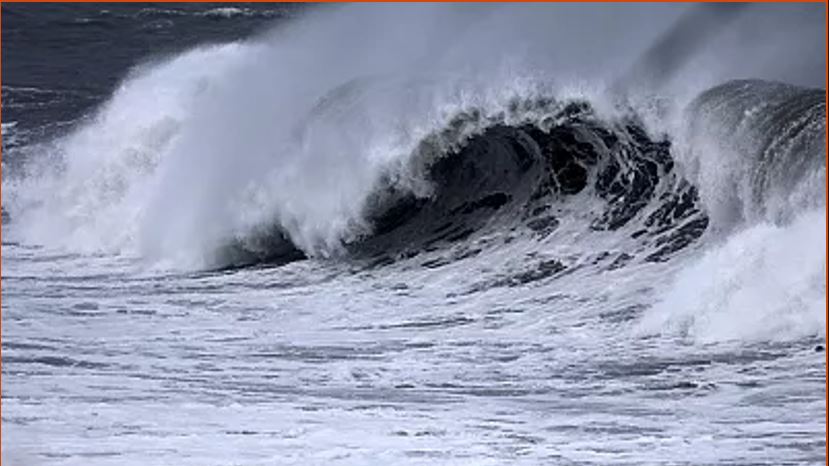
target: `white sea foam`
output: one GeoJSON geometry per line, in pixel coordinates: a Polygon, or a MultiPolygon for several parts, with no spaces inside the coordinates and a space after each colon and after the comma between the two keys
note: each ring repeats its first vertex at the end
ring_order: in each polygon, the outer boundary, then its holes
{"type": "Polygon", "coordinates": [[[677,334],[702,343],[729,340],[753,341],[766,340],[786,340],[808,336],[821,336],[825,334],[826,291],[825,287],[826,265],[826,217],[823,209],[801,213],[792,224],[778,225],[763,222],[744,229],[729,236],[682,269],[669,289],[655,306],[647,312],[637,330],[642,333],[656,333],[677,334]]]}

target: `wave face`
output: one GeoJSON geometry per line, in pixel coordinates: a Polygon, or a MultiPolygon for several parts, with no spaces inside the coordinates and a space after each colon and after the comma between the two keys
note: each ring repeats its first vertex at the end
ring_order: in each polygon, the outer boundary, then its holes
{"type": "MultiPolygon", "coordinates": [[[[489,233],[508,243],[521,235],[541,240],[555,232],[563,222],[571,230],[576,224],[586,234],[619,230],[620,237],[628,235],[637,240],[628,255],[650,248],[644,260],[659,261],[696,240],[706,230],[707,218],[700,210],[695,187],[676,175],[668,141],[651,139],[632,114],[612,121],[601,120],[587,101],[558,102],[550,99],[528,101],[514,100],[507,108],[521,115],[534,114],[535,119],[521,123],[505,124],[501,115],[487,117],[478,109],[465,112],[453,118],[447,128],[423,139],[412,162],[431,188],[426,196],[395,192],[393,183],[385,186],[370,202],[371,234],[352,243],[350,250],[410,258],[416,254],[489,233]],[[459,143],[446,144],[445,140],[458,141],[457,133],[466,134],[470,126],[479,129],[459,143]]],[[[478,248],[460,252],[464,256],[480,253],[478,248]]],[[[505,118],[521,122],[522,118],[505,118]]]]}

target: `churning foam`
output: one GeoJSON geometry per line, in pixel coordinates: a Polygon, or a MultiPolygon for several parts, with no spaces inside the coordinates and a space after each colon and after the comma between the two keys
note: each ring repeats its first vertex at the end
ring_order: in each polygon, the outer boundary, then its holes
{"type": "Polygon", "coordinates": [[[677,334],[702,343],[729,340],[781,340],[825,333],[826,215],[822,209],[802,213],[791,224],[781,225],[765,222],[751,226],[728,237],[720,244],[710,247],[701,257],[682,269],[661,301],[648,311],[638,328],[638,332],[677,334]]]}

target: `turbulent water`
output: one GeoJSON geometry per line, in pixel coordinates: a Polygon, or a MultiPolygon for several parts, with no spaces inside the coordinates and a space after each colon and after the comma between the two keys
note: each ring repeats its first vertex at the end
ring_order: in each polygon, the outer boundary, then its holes
{"type": "Polygon", "coordinates": [[[686,5],[364,5],[317,7],[270,5],[92,5],[53,7],[3,4],[3,342],[3,461],[12,464],[823,464],[825,460],[826,156],[825,29],[823,5],[694,8],[686,5]]]}

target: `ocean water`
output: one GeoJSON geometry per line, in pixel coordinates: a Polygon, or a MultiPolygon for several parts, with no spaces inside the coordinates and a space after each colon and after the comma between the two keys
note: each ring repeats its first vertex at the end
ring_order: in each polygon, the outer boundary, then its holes
{"type": "Polygon", "coordinates": [[[264,4],[2,4],[2,150],[2,461],[14,465],[528,464],[824,464],[826,459],[826,124],[825,5],[561,4],[519,5],[422,4],[318,5],[264,4]]]}

